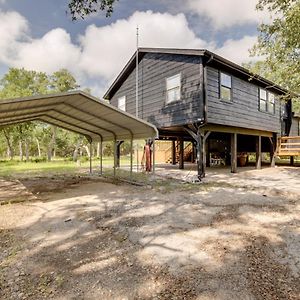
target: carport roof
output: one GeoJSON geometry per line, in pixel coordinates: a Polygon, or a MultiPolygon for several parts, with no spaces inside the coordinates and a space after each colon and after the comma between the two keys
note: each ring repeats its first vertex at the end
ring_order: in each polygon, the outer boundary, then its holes
{"type": "Polygon", "coordinates": [[[71,92],[14,99],[2,100],[0,103],[0,126],[9,125],[36,120],[45,122],[86,136],[89,140],[98,141],[109,141],[116,140],[152,138],[157,137],[158,133],[156,127],[149,123],[135,117],[107,103],[81,91],[73,91],[71,92]]]}

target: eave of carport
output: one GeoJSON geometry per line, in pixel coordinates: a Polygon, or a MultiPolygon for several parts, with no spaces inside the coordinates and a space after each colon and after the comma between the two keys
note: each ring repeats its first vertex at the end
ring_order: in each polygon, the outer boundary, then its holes
{"type": "Polygon", "coordinates": [[[83,92],[78,91],[64,93],[13,99],[3,100],[0,105],[0,126],[20,123],[26,121],[40,120],[84,135],[95,141],[108,141],[134,139],[155,138],[158,134],[156,127],[121,110],[109,104],[83,92]]]}
{"type": "MultiPolygon", "coordinates": [[[[116,146],[116,140],[130,140],[132,149],[132,140],[137,139],[155,138],[159,135],[155,126],[149,123],[135,117],[107,103],[81,91],[71,92],[22,98],[4,100],[0,102],[0,127],[10,125],[31,121],[42,121],[62,128],[85,136],[90,142],[94,141],[98,141],[102,144],[103,141],[114,141],[116,146]]],[[[115,149],[114,160],[114,176],[116,169],[116,151],[115,149]]],[[[132,152],[131,150],[130,169],[132,175],[132,152]]],[[[100,172],[102,175],[102,157],[101,155],[100,172]]],[[[91,160],[90,160],[90,173],[92,169],[91,160]]]]}

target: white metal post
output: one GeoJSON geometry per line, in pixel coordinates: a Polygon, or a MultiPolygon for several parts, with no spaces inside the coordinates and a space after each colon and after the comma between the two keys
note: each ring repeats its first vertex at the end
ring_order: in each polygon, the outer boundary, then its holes
{"type": "Polygon", "coordinates": [[[136,164],[137,172],[139,171],[139,156],[138,143],[136,143],[136,148],[137,152],[136,153],[137,157],[136,155],[137,161],[137,166],[136,164]]]}
{"type": "Polygon", "coordinates": [[[100,154],[100,174],[102,177],[103,173],[103,142],[101,138],[100,145],[100,152],[99,150],[100,154]]]}
{"type": "Polygon", "coordinates": [[[90,160],[89,158],[90,164],[90,176],[92,173],[92,142],[90,142],[90,160]]]}
{"type": "Polygon", "coordinates": [[[152,168],[153,174],[155,174],[155,139],[153,139],[153,145],[152,150],[153,148],[152,159],[152,166],[153,170],[152,168]]]}
{"type": "Polygon", "coordinates": [[[130,177],[132,177],[133,167],[133,138],[131,138],[130,143],[130,177]]]}
{"type": "Polygon", "coordinates": [[[114,179],[116,176],[116,171],[117,155],[117,142],[115,137],[114,142],[114,164],[113,162],[114,166],[113,169],[114,179]]]}

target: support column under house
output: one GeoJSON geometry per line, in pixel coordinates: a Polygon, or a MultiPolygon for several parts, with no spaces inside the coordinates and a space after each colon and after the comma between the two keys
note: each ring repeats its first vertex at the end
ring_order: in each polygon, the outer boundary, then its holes
{"type": "Polygon", "coordinates": [[[256,169],[261,169],[262,154],[261,151],[261,136],[257,136],[256,139],[256,169]]]}
{"type": "Polygon", "coordinates": [[[172,140],[172,165],[176,165],[176,145],[175,140],[172,140]]]}
{"type": "Polygon", "coordinates": [[[179,169],[184,169],[184,142],[182,138],[179,142],[179,169]]]}
{"type": "Polygon", "coordinates": [[[232,133],[231,136],[231,173],[237,173],[237,133],[232,133]]]}

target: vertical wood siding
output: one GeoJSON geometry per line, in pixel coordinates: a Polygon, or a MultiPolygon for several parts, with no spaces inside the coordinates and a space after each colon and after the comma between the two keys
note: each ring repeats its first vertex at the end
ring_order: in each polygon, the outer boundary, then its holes
{"type": "Polygon", "coordinates": [[[300,134],[299,129],[300,129],[299,125],[300,121],[300,118],[294,117],[293,116],[292,121],[290,133],[289,135],[292,136],[299,136],[300,134]]]}
{"type": "Polygon", "coordinates": [[[211,67],[207,67],[207,95],[208,117],[208,122],[211,123],[232,126],[242,127],[252,129],[275,132],[279,133],[281,129],[280,118],[280,104],[278,99],[276,99],[275,106],[275,114],[271,114],[266,112],[262,112],[258,110],[258,105],[259,101],[258,96],[259,90],[258,86],[252,83],[233,76],[232,77],[232,102],[226,102],[219,99],[219,70],[211,67]]]}
{"type": "MultiPolygon", "coordinates": [[[[203,96],[199,89],[200,85],[200,68],[201,58],[196,56],[175,55],[148,53],[147,52],[139,64],[139,117],[150,122],[160,128],[192,123],[197,121],[203,117],[203,96]],[[181,72],[181,100],[166,105],[166,78],[177,74],[181,72]]],[[[109,102],[113,105],[117,106],[119,97],[126,96],[126,111],[135,115],[135,79],[135,71],[134,69],[109,102]]]]}
{"type": "MultiPolygon", "coordinates": [[[[150,122],[160,128],[175,126],[196,122],[204,118],[203,111],[203,95],[201,91],[201,80],[200,71],[201,57],[186,55],[147,53],[139,63],[139,117],[150,122]],[[181,100],[166,105],[166,78],[176,75],[181,72],[181,100]]],[[[252,83],[234,76],[232,76],[232,102],[221,101],[219,97],[219,70],[209,66],[207,68],[207,119],[208,123],[281,133],[280,104],[277,98],[275,102],[275,114],[258,111],[258,103],[259,87],[252,83]]],[[[126,111],[135,115],[135,70],[133,70],[118,90],[113,96],[110,102],[113,105],[117,106],[119,97],[126,96],[126,111]]]]}

